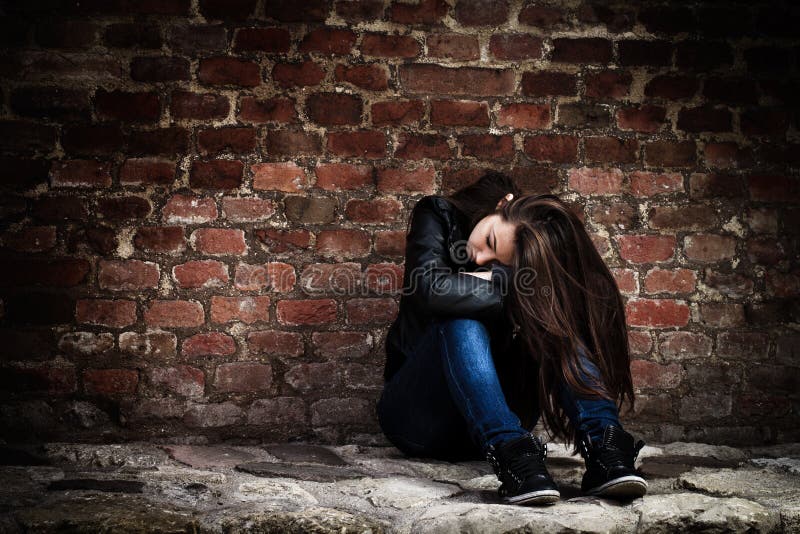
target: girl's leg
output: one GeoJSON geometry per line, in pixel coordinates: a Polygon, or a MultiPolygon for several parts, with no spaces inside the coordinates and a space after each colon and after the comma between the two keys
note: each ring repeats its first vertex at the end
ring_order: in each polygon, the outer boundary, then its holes
{"type": "Polygon", "coordinates": [[[459,318],[440,322],[438,326],[438,344],[440,348],[441,362],[449,391],[464,420],[466,420],[474,443],[483,449],[501,442],[524,436],[529,433],[521,426],[519,418],[508,407],[495,367],[492,355],[490,334],[485,325],[479,320],[459,318]]]}
{"type": "MultiPolygon", "coordinates": [[[[560,404],[569,418],[572,425],[581,433],[588,434],[592,442],[598,442],[602,439],[604,431],[607,426],[612,425],[622,428],[619,418],[618,408],[615,402],[600,398],[582,398],[575,394],[566,384],[562,384],[558,392],[560,404]]],[[[585,384],[600,384],[600,371],[592,361],[586,357],[586,353],[582,349],[580,353],[582,364],[589,374],[582,377],[585,384]]]]}
{"type": "Polygon", "coordinates": [[[379,423],[386,437],[399,449],[409,456],[436,458],[451,461],[474,460],[483,459],[482,451],[473,444],[465,421],[451,395],[444,373],[439,350],[437,323],[433,323],[424,335],[419,347],[385,385],[377,407],[379,423]]]}

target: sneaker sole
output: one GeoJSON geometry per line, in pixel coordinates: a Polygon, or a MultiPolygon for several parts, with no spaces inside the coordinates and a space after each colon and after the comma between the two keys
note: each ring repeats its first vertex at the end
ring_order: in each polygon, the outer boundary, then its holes
{"type": "Polygon", "coordinates": [[[536,505],[551,504],[557,502],[560,498],[560,492],[557,490],[540,490],[511,497],[504,498],[503,501],[509,504],[527,504],[536,505]]]}
{"type": "Polygon", "coordinates": [[[646,494],[648,486],[647,482],[643,478],[633,475],[629,475],[608,482],[598,487],[586,492],[589,495],[623,498],[633,498],[640,497],[646,494]]]}

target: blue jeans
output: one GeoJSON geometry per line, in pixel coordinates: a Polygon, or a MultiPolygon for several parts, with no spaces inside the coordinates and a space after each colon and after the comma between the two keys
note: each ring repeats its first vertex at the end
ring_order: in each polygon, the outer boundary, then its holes
{"type": "MultiPolygon", "coordinates": [[[[483,459],[487,446],[527,434],[519,419],[508,406],[497,374],[491,349],[491,334],[488,325],[476,319],[453,318],[432,322],[416,350],[385,385],[377,406],[379,423],[388,440],[407,455],[437,458],[453,461],[483,459]]],[[[599,438],[607,424],[620,425],[616,403],[607,400],[578,398],[567,387],[561,387],[557,396],[572,425],[588,432],[593,442],[599,438]]],[[[585,380],[598,377],[597,369],[588,359],[583,358],[584,365],[594,376],[583,376],[585,380]]]]}

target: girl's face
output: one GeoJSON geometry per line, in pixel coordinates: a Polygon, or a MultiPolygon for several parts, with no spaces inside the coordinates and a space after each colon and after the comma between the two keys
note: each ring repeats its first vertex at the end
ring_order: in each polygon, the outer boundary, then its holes
{"type": "MultiPolygon", "coordinates": [[[[497,261],[510,266],[513,260],[514,252],[514,233],[516,228],[514,224],[502,220],[501,215],[495,213],[487,216],[480,220],[473,229],[468,239],[467,250],[471,260],[481,266],[493,261],[497,261]]],[[[514,196],[509,194],[497,204],[499,208],[505,200],[509,200],[514,196]]]]}

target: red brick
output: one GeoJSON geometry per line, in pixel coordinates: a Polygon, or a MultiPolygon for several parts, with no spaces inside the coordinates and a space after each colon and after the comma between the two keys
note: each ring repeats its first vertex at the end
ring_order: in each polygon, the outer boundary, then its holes
{"type": "Polygon", "coordinates": [[[611,125],[610,108],[597,104],[589,104],[578,102],[572,102],[570,103],[559,103],[558,108],[556,121],[559,126],[576,129],[594,129],[605,128],[611,125]]]}
{"type": "Polygon", "coordinates": [[[651,105],[639,105],[641,106],[622,108],[618,109],[616,113],[616,120],[619,127],[621,129],[647,133],[654,133],[660,130],[666,123],[666,111],[663,107],[651,105]]]}
{"type": "Polygon", "coordinates": [[[622,40],[617,42],[620,65],[627,66],[671,66],[672,62],[672,46],[670,42],[659,40],[652,41],[636,40],[622,40]]]}
{"type": "Polygon", "coordinates": [[[700,303],[700,316],[703,323],[717,327],[725,328],[735,326],[740,326],[745,323],[744,308],[741,303],[719,302],[709,302],[705,303],[700,303]]]}
{"type": "Polygon", "coordinates": [[[153,158],[133,158],[125,160],[121,167],[119,178],[122,185],[153,185],[170,186],[174,182],[176,173],[176,164],[171,161],[166,161],[153,158]]]}
{"type": "Polygon", "coordinates": [[[268,154],[275,156],[297,156],[302,154],[313,156],[322,154],[322,140],[320,134],[316,132],[308,132],[301,130],[293,130],[279,128],[267,130],[267,138],[264,144],[268,154]]]}
{"type": "MultiPolygon", "coordinates": [[[[276,397],[268,399],[257,399],[251,404],[247,414],[247,424],[287,429],[291,428],[293,432],[300,428],[306,428],[308,424],[306,417],[306,405],[302,399],[291,397],[276,397]]],[[[362,4],[362,2],[347,2],[347,4],[362,4]]],[[[369,3],[374,0],[364,0],[369,3]]]]}
{"type": "Polygon", "coordinates": [[[594,222],[605,227],[615,227],[620,230],[626,230],[640,225],[638,210],[630,204],[621,202],[617,204],[606,203],[596,204],[589,208],[589,215],[594,222]]]}
{"type": "Polygon", "coordinates": [[[626,269],[612,268],[611,271],[620,292],[630,294],[634,294],[638,293],[638,286],[637,275],[635,271],[631,269],[626,269]]]}
{"type": "Polygon", "coordinates": [[[332,197],[323,196],[288,195],[284,197],[284,210],[287,220],[298,223],[305,224],[328,224],[333,222],[337,218],[336,213],[339,203],[337,199],[332,197]]]}
{"type": "Polygon", "coordinates": [[[127,150],[127,154],[131,156],[142,155],[159,155],[174,156],[183,155],[189,148],[189,133],[188,129],[180,127],[171,127],[167,128],[159,128],[147,130],[128,130],[126,138],[127,150]]]}
{"type": "Polygon", "coordinates": [[[703,151],[706,166],[714,168],[741,168],[750,166],[753,162],[752,152],[749,148],[740,146],[734,142],[709,142],[705,144],[703,151]]]}
{"type": "Polygon", "coordinates": [[[331,299],[306,299],[304,300],[282,300],[277,303],[276,308],[277,318],[279,323],[289,325],[324,324],[335,322],[337,318],[337,304],[335,300],[331,299]]]}
{"type": "Polygon", "coordinates": [[[424,107],[421,100],[414,100],[400,101],[395,100],[384,102],[377,102],[372,104],[371,109],[372,123],[377,126],[399,125],[411,125],[418,124],[424,114],[424,107]]]}
{"type": "Polygon", "coordinates": [[[371,291],[378,294],[392,294],[397,292],[403,285],[404,268],[393,263],[379,263],[377,264],[369,264],[366,269],[364,274],[366,287],[371,291]]]}
{"type": "Polygon", "coordinates": [[[153,300],[144,313],[144,322],[149,326],[176,327],[194,327],[202,325],[205,321],[203,310],[203,305],[196,301],[174,300],[153,300]]]}
{"type": "Polygon", "coordinates": [[[237,127],[226,127],[215,129],[205,129],[197,131],[197,143],[200,150],[204,155],[217,154],[227,151],[238,154],[247,153],[254,151],[257,145],[257,132],[255,128],[237,127]]]}
{"type": "Polygon", "coordinates": [[[800,293],[800,274],[796,271],[788,273],[784,273],[772,270],[765,272],[765,281],[767,293],[782,298],[797,298],[800,293]]]}
{"type": "Polygon", "coordinates": [[[61,137],[61,144],[67,154],[90,155],[100,156],[107,153],[123,151],[123,134],[119,123],[113,124],[86,124],[64,125],[61,137]]]}
{"type": "Polygon", "coordinates": [[[682,331],[675,331],[673,332],[665,332],[660,335],[659,344],[659,351],[662,356],[669,361],[697,359],[706,359],[710,356],[712,347],[712,339],[701,333],[682,331]]]}
{"type": "Polygon", "coordinates": [[[139,380],[138,371],[131,369],[84,369],[82,375],[84,390],[87,394],[94,394],[106,396],[112,396],[130,394],[135,394],[139,380]]]}
{"type": "Polygon", "coordinates": [[[476,134],[458,135],[458,142],[462,144],[462,156],[472,156],[482,160],[505,161],[511,160],[514,155],[514,141],[512,136],[508,135],[476,134]]]}
{"type": "Polygon", "coordinates": [[[705,80],[703,91],[703,95],[708,100],[713,101],[717,101],[729,104],[738,104],[753,105],[758,102],[758,91],[754,80],[742,77],[727,77],[723,78],[717,77],[712,77],[705,80]]]}
{"type": "Polygon", "coordinates": [[[586,137],[584,142],[585,144],[585,154],[586,160],[591,162],[612,163],[635,163],[638,159],[639,145],[637,140],[633,139],[622,139],[610,137],[586,137]]]}
{"type": "Polygon", "coordinates": [[[675,251],[676,240],[674,236],[660,235],[618,235],[616,239],[619,249],[620,257],[625,260],[635,263],[645,263],[666,261],[672,259],[675,251]]]}
{"type": "Polygon", "coordinates": [[[628,329],[628,336],[631,353],[639,355],[646,355],[650,353],[652,346],[652,339],[650,333],[647,331],[637,331],[632,329],[628,329]]]}
{"type": "Polygon", "coordinates": [[[295,108],[295,99],[278,97],[265,99],[259,99],[247,96],[241,99],[239,118],[244,121],[258,123],[274,122],[281,123],[294,123],[298,122],[298,117],[295,108]]]}
{"type": "Polygon", "coordinates": [[[306,265],[300,274],[300,284],[307,294],[313,294],[320,295],[324,293],[331,293],[337,295],[351,295],[360,289],[362,276],[360,264],[355,262],[344,262],[340,261],[336,263],[313,263],[306,265]]]}
{"type": "Polygon", "coordinates": [[[626,307],[626,315],[629,325],[658,328],[669,327],[681,327],[687,325],[690,317],[690,311],[688,306],[681,302],[665,299],[638,299],[628,301],[626,307]]]}
{"type": "Polygon", "coordinates": [[[523,7],[518,16],[518,20],[520,24],[542,28],[552,28],[561,26],[566,23],[566,14],[563,8],[532,4],[528,4],[523,7]]]}
{"type": "Polygon", "coordinates": [[[375,232],[374,247],[377,254],[385,256],[398,257],[404,256],[405,250],[405,241],[406,235],[405,231],[392,230],[380,231],[375,232]]]}
{"type": "Polygon", "coordinates": [[[578,169],[570,169],[568,179],[568,187],[582,195],[597,195],[618,194],[621,192],[623,177],[622,171],[618,169],[605,169],[583,167],[578,169]]]}
{"type": "Polygon", "coordinates": [[[577,137],[565,135],[539,135],[525,138],[524,145],[524,150],[526,154],[539,161],[550,161],[556,163],[566,163],[575,162],[577,158],[578,141],[577,137]]]}
{"type": "Polygon", "coordinates": [[[435,177],[435,168],[423,166],[413,170],[407,170],[400,168],[389,168],[379,169],[377,173],[377,191],[387,193],[398,193],[405,194],[414,193],[433,194],[436,188],[435,177]]]}
{"type": "Polygon", "coordinates": [[[89,92],[79,89],[67,89],[59,87],[27,87],[12,90],[9,101],[10,106],[18,115],[41,118],[46,117],[56,118],[64,120],[73,119],[89,119],[91,112],[89,92]]]}
{"type": "Polygon", "coordinates": [[[300,63],[276,63],[273,68],[271,74],[273,80],[280,86],[286,88],[312,86],[319,85],[325,77],[326,73],[323,66],[311,60],[307,60],[300,63]]]}
{"type": "Polygon", "coordinates": [[[359,390],[367,390],[380,388],[379,378],[372,368],[358,363],[334,362],[325,362],[323,363],[302,363],[292,366],[284,375],[285,382],[296,390],[306,394],[313,392],[339,391],[345,388],[359,390]]]}
{"type": "Polygon", "coordinates": [[[620,33],[631,31],[636,21],[635,11],[634,7],[629,4],[611,4],[604,2],[594,2],[590,3],[584,3],[580,5],[577,11],[577,17],[580,22],[590,25],[600,25],[605,27],[610,33],[620,33]]]}
{"type": "Polygon", "coordinates": [[[153,226],[138,228],[134,236],[133,243],[137,250],[141,250],[146,252],[165,253],[181,253],[185,251],[185,240],[183,227],[177,226],[153,226]]]}
{"type": "Polygon", "coordinates": [[[166,57],[134,57],[131,61],[131,79],[135,81],[144,82],[159,82],[186,81],[191,79],[191,75],[189,70],[190,64],[188,60],[184,58],[164,56],[166,57]]]}
{"type": "Polygon", "coordinates": [[[717,337],[716,357],[727,360],[764,360],[767,358],[769,346],[769,337],[767,333],[760,332],[727,331],[729,332],[720,332],[717,337]]]}
{"type": "Polygon", "coordinates": [[[213,198],[206,198],[189,195],[176,194],[168,199],[162,211],[162,218],[164,222],[173,223],[195,224],[208,222],[217,219],[218,215],[216,204],[213,198]]]}
{"type": "Polygon", "coordinates": [[[398,201],[391,199],[376,199],[372,200],[350,199],[345,206],[345,217],[353,222],[369,224],[392,223],[398,220],[402,206],[398,201]]]}
{"type": "Polygon", "coordinates": [[[463,26],[501,26],[508,22],[509,18],[509,4],[507,0],[486,0],[478,2],[460,2],[455,6],[454,15],[454,19],[463,26]]]}
{"type": "Polygon", "coordinates": [[[433,159],[450,159],[453,155],[453,151],[450,147],[445,136],[433,134],[423,134],[401,133],[398,137],[398,142],[395,154],[396,157],[403,159],[419,160],[428,158],[433,159]]]}
{"type": "Polygon", "coordinates": [[[106,26],[103,38],[106,45],[113,48],[126,48],[159,49],[162,47],[162,39],[161,34],[153,23],[114,23],[106,26]]]}
{"type": "Polygon", "coordinates": [[[645,161],[648,166],[679,167],[684,167],[693,166],[696,161],[696,146],[694,141],[653,141],[645,145],[645,161]]]}
{"type": "Polygon", "coordinates": [[[747,257],[752,263],[762,265],[775,265],[787,257],[783,244],[779,240],[764,238],[751,239],[747,239],[746,248],[747,257]]]}
{"type": "Polygon", "coordinates": [[[247,334],[247,342],[250,354],[259,354],[283,356],[300,356],[304,354],[304,347],[303,338],[300,333],[274,330],[269,330],[265,331],[252,331],[247,334]]]}
{"type": "Polygon", "coordinates": [[[553,48],[551,61],[556,62],[585,64],[588,63],[600,63],[602,64],[610,62],[612,57],[612,44],[610,40],[599,38],[557,38],[553,40],[553,48]]]}
{"type": "Polygon", "coordinates": [[[179,288],[204,288],[221,287],[227,285],[229,278],[227,267],[224,263],[213,260],[194,260],[175,265],[172,269],[172,275],[179,288]]]}
{"type": "Polygon", "coordinates": [[[158,288],[160,274],[158,264],[134,259],[127,260],[101,260],[98,266],[98,284],[100,288],[119,291],[136,290],[152,288],[158,288]]]}
{"type": "Polygon", "coordinates": [[[64,161],[53,161],[51,166],[50,175],[51,187],[78,187],[83,188],[106,187],[110,187],[112,182],[110,167],[110,163],[91,160],[68,160],[64,161]]]}
{"type": "Polygon", "coordinates": [[[681,109],[678,115],[677,128],[684,131],[696,133],[697,132],[727,132],[732,130],[732,116],[729,110],[725,108],[714,107],[709,105],[704,105],[698,107],[681,109]]]}
{"type": "Polygon", "coordinates": [[[734,58],[730,46],[726,43],[719,42],[713,43],[707,41],[693,40],[685,40],[676,45],[676,56],[675,63],[679,70],[684,71],[693,71],[705,73],[726,66],[732,65],[734,58]]]}
{"type": "Polygon", "coordinates": [[[244,20],[252,16],[256,5],[256,0],[235,0],[231,1],[225,0],[200,0],[198,6],[201,14],[208,19],[213,19],[234,20],[239,21],[244,20]]]}
{"type": "MultiPolygon", "coordinates": [[[[189,24],[181,23],[172,25],[167,30],[167,39],[169,46],[173,52],[185,54],[193,57],[206,55],[210,52],[222,52],[228,49],[228,37],[226,28],[221,24],[189,24]]],[[[159,30],[155,28],[156,35],[160,34],[159,30]]]]}
{"type": "Polygon", "coordinates": [[[416,4],[396,3],[392,3],[389,19],[395,23],[404,24],[415,24],[434,25],[440,23],[446,15],[448,11],[448,4],[443,0],[422,0],[416,4]]]}
{"type": "Polygon", "coordinates": [[[324,22],[327,16],[329,8],[328,2],[321,0],[305,0],[301,2],[286,0],[272,0],[264,6],[264,13],[266,17],[275,19],[284,22],[324,22]]]}
{"type": "Polygon", "coordinates": [[[137,196],[130,195],[128,196],[110,197],[98,199],[95,212],[98,217],[109,222],[116,222],[134,219],[144,219],[152,212],[152,206],[148,200],[137,196]]]}
{"type": "Polygon", "coordinates": [[[243,178],[243,162],[236,160],[229,160],[217,159],[219,160],[201,161],[196,160],[192,162],[189,180],[190,187],[199,189],[226,190],[239,188],[242,184],[243,178]]]}
{"type": "Polygon", "coordinates": [[[439,126],[489,126],[489,113],[488,104],[484,102],[444,100],[432,100],[430,104],[431,106],[430,116],[431,124],[439,126]]]}
{"type": "Polygon", "coordinates": [[[683,180],[683,176],[678,173],[658,173],[643,171],[635,171],[630,174],[630,185],[631,193],[638,197],[652,197],[661,194],[668,194],[684,191],[683,180]]]}
{"type": "Polygon", "coordinates": [[[528,60],[539,59],[543,54],[542,39],[525,33],[520,33],[516,34],[495,34],[490,37],[489,46],[489,50],[493,57],[502,60],[528,60]]]}
{"type": "Polygon", "coordinates": [[[260,321],[267,322],[270,320],[269,316],[270,296],[237,296],[229,297],[216,295],[211,297],[211,305],[210,316],[212,322],[222,324],[237,321],[250,325],[260,321]]]}
{"type": "Polygon", "coordinates": [[[43,396],[59,396],[73,393],[77,390],[75,368],[72,366],[66,367],[44,364],[30,364],[23,367],[19,364],[9,367],[4,367],[3,376],[0,380],[4,392],[30,394],[36,393],[43,396]]]}
{"type": "Polygon", "coordinates": [[[226,96],[208,93],[195,93],[187,91],[174,91],[171,98],[170,111],[171,116],[176,119],[203,119],[226,118],[229,112],[230,105],[226,96]]]}
{"type": "Polygon", "coordinates": [[[339,64],[335,66],[334,74],[335,80],[339,82],[346,82],[363,89],[374,91],[379,91],[388,89],[388,80],[389,76],[385,67],[377,64],[356,65],[350,66],[339,64]]]}
{"type": "Polygon", "coordinates": [[[233,49],[238,52],[243,51],[255,51],[271,53],[288,53],[291,45],[291,36],[289,31],[284,28],[240,28],[236,33],[234,41],[233,49]]]}
{"type": "Polygon", "coordinates": [[[764,107],[748,109],[742,111],[740,115],[740,128],[743,135],[750,136],[769,136],[783,138],[785,135],[791,121],[791,117],[787,110],[777,107],[768,108],[764,107]]]}
{"type": "Polygon", "coordinates": [[[514,74],[512,69],[495,69],[468,67],[448,68],[433,64],[401,64],[398,69],[400,82],[405,91],[413,93],[425,93],[434,94],[490,96],[507,95],[514,94],[514,74]]]}
{"type": "Polygon", "coordinates": [[[200,369],[186,365],[177,365],[173,367],[155,367],[147,370],[150,383],[158,387],[163,387],[168,391],[184,397],[200,397],[204,395],[205,381],[205,377],[204,372],[200,369]]]}
{"type": "Polygon", "coordinates": [[[220,392],[247,392],[264,391],[269,390],[272,383],[272,369],[270,365],[256,362],[233,362],[220,365],[217,367],[214,380],[214,389],[220,392]]]}
{"type": "Polygon", "coordinates": [[[327,150],[336,155],[344,157],[381,158],[386,155],[386,138],[384,132],[380,131],[354,131],[352,132],[329,132],[328,137],[327,150]]]}
{"type": "Polygon", "coordinates": [[[70,287],[85,283],[91,269],[91,264],[87,259],[64,256],[59,257],[13,256],[6,255],[4,262],[0,262],[0,277],[5,287],[24,286],[50,286],[63,288],[70,287]]]}
{"type": "Polygon", "coordinates": [[[326,164],[318,164],[315,169],[315,173],[317,178],[315,186],[327,190],[337,191],[344,190],[357,190],[365,188],[372,188],[374,184],[372,167],[367,165],[357,165],[342,163],[330,163],[326,164]]]}
{"type": "Polygon", "coordinates": [[[661,365],[654,362],[643,360],[631,360],[631,372],[635,388],[646,388],[669,389],[677,387],[680,384],[682,376],[682,370],[681,366],[677,364],[661,365]]]}
{"type": "Polygon", "coordinates": [[[736,255],[736,241],[733,237],[711,234],[696,234],[685,236],[683,244],[683,251],[687,258],[694,261],[711,262],[716,262],[731,259],[736,255]]]}
{"type": "Polygon", "coordinates": [[[221,332],[206,332],[193,335],[185,339],[181,346],[181,353],[183,357],[190,358],[202,356],[227,356],[236,353],[236,343],[233,337],[221,332]]]}
{"type": "Polygon", "coordinates": [[[518,129],[548,129],[551,125],[551,119],[550,106],[547,104],[536,104],[513,103],[503,105],[498,112],[497,117],[497,125],[510,127],[518,129]]]}
{"type": "Polygon", "coordinates": [[[349,55],[356,40],[356,34],[351,30],[332,28],[316,28],[308,33],[303,39],[298,48],[300,53],[304,53],[313,52],[328,55],[349,55]]]}
{"type": "Polygon", "coordinates": [[[30,226],[15,230],[9,230],[4,232],[2,236],[2,242],[4,247],[17,251],[24,252],[40,252],[53,249],[56,245],[57,235],[55,226],[30,226]]]}
{"type": "Polygon", "coordinates": [[[253,175],[253,190],[271,190],[289,192],[297,192],[306,189],[308,185],[304,169],[291,162],[283,162],[279,163],[261,163],[253,164],[251,168],[253,175]]]}
{"type": "Polygon", "coordinates": [[[680,268],[672,270],[668,269],[655,268],[647,272],[644,281],[645,292],[650,293],[659,293],[663,292],[674,293],[690,293],[694,291],[696,287],[697,279],[696,273],[689,269],[680,268]]]}
{"type": "Polygon", "coordinates": [[[659,75],[651,79],[645,86],[645,96],[650,97],[663,98],[673,100],[690,99],[695,95],[699,87],[699,83],[696,77],[683,75],[659,75]]]}
{"type": "Polygon", "coordinates": [[[267,272],[270,288],[275,291],[280,292],[288,292],[292,290],[296,282],[296,274],[293,266],[287,263],[273,261],[266,264],[267,272]]]}
{"type": "Polygon", "coordinates": [[[228,85],[246,87],[254,87],[261,84],[261,75],[258,63],[232,57],[221,56],[200,59],[197,77],[200,82],[212,85],[228,85]]]}
{"type": "Polygon", "coordinates": [[[235,222],[253,222],[266,220],[270,218],[276,213],[278,209],[275,201],[271,199],[236,197],[223,197],[222,201],[223,215],[227,220],[235,222]]]}
{"type": "Polygon", "coordinates": [[[225,255],[231,254],[236,255],[245,254],[247,250],[247,246],[245,242],[244,231],[240,229],[220,228],[201,228],[191,232],[190,241],[195,249],[199,252],[206,254],[225,255]]]}
{"type": "Polygon", "coordinates": [[[371,349],[372,343],[372,338],[369,333],[361,332],[350,331],[346,332],[312,332],[312,349],[315,355],[329,360],[336,359],[345,361],[351,359],[361,358],[368,355],[371,349]]]}
{"type": "Polygon", "coordinates": [[[620,98],[628,95],[632,81],[632,76],[630,72],[624,71],[606,70],[587,74],[585,82],[586,87],[585,92],[585,97],[596,98],[620,98]]]}
{"type": "Polygon", "coordinates": [[[169,332],[156,330],[142,333],[132,332],[122,332],[119,336],[119,348],[122,353],[134,356],[138,358],[151,358],[166,359],[176,356],[177,339],[176,334],[169,332]]]}
{"type": "Polygon", "coordinates": [[[655,206],[650,208],[647,215],[649,226],[656,229],[677,230],[701,230],[711,228],[717,224],[717,212],[715,208],[700,204],[687,204],[689,205],[671,206],[655,206]]]}
{"type": "Polygon", "coordinates": [[[392,298],[355,298],[348,300],[345,304],[345,308],[349,324],[383,324],[391,322],[397,316],[398,310],[397,302],[392,298]]]}
{"type": "Polygon", "coordinates": [[[562,72],[550,71],[538,71],[536,72],[526,72],[522,74],[521,89],[523,95],[536,97],[541,96],[572,96],[577,95],[577,79],[576,75],[562,72]]]}
{"type": "MultiPolygon", "coordinates": [[[[223,403],[205,404],[191,404],[185,409],[182,419],[182,423],[190,428],[229,427],[237,426],[243,424],[245,415],[242,409],[232,402],[221,402],[223,403]]],[[[145,420],[151,420],[152,416],[148,414],[145,420]]]]}
{"type": "Polygon", "coordinates": [[[361,53],[366,56],[385,57],[393,57],[410,58],[419,56],[422,50],[420,44],[414,37],[405,35],[397,35],[373,33],[366,33],[363,37],[360,47],[361,53]]]}
{"type": "Polygon", "coordinates": [[[759,202],[798,202],[800,199],[800,181],[793,177],[788,175],[778,174],[752,174],[747,176],[748,187],[751,200],[759,202]]]}
{"type": "Polygon", "coordinates": [[[126,300],[116,299],[112,300],[102,299],[78,299],[76,304],[75,313],[75,319],[77,323],[86,323],[115,328],[121,328],[135,323],[137,319],[136,315],[136,302],[131,300],[126,300]]]}
{"type": "Polygon", "coordinates": [[[160,118],[161,112],[160,100],[158,94],[153,92],[128,92],[116,90],[111,92],[98,88],[94,101],[96,111],[99,117],[131,122],[155,122],[160,118]]]}
{"type": "Polygon", "coordinates": [[[50,48],[77,49],[84,49],[92,47],[97,42],[98,26],[96,23],[85,20],[51,20],[47,21],[43,21],[36,25],[34,34],[36,42],[43,47],[50,48]]]}
{"type": "Polygon", "coordinates": [[[427,36],[426,41],[429,57],[453,60],[456,61],[470,61],[480,59],[480,48],[477,38],[474,36],[455,33],[436,33],[427,36]]]}
{"type": "Polygon", "coordinates": [[[326,426],[358,425],[362,426],[374,416],[374,409],[373,402],[364,399],[352,398],[330,398],[318,400],[311,405],[311,424],[315,426],[326,426]]]}
{"type": "Polygon", "coordinates": [[[371,244],[368,233],[362,230],[354,229],[340,229],[336,230],[323,230],[318,233],[316,244],[316,252],[324,257],[334,257],[338,259],[347,258],[353,258],[366,256],[370,252],[371,244]]]}
{"type": "Polygon", "coordinates": [[[711,199],[726,198],[739,198],[741,199],[746,197],[746,191],[743,177],[738,175],[729,175],[714,173],[694,173],[690,175],[689,186],[689,192],[691,197],[700,199],[705,198],[711,199]]]}
{"type": "Polygon", "coordinates": [[[360,97],[355,95],[342,93],[315,93],[308,96],[306,100],[306,112],[309,119],[317,124],[325,126],[348,125],[358,125],[361,121],[363,101],[360,97]]]}

